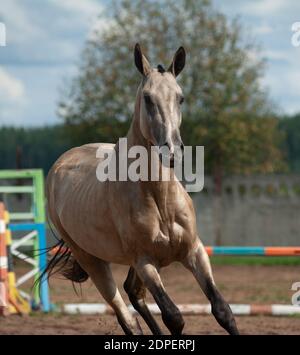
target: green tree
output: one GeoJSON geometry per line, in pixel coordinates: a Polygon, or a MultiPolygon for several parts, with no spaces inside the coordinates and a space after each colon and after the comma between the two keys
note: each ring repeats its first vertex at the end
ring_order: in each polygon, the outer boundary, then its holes
{"type": "Polygon", "coordinates": [[[182,130],[185,144],[204,144],[206,148],[206,164],[207,172],[220,170],[224,173],[272,172],[280,167],[280,154],[277,148],[278,137],[277,122],[266,94],[260,87],[259,80],[263,73],[263,62],[252,54],[258,53],[257,47],[243,38],[243,30],[237,21],[228,22],[225,16],[214,9],[208,0],[179,0],[175,2],[170,0],[124,0],[116,2],[105,16],[109,24],[105,30],[95,33],[87,43],[82,55],[79,73],[61,101],[59,111],[74,142],[79,143],[97,140],[114,141],[121,135],[125,134],[132,116],[135,94],[140,78],[133,63],[133,47],[136,42],[140,42],[147,51],[152,63],[162,63],[167,66],[173,53],[180,44],[184,45],[188,54],[187,65],[180,80],[185,94],[184,117],[182,130]]]}
{"type": "Polygon", "coordinates": [[[289,168],[292,172],[300,173],[300,113],[294,115],[285,117],[282,118],[279,123],[279,127],[285,136],[284,140],[282,143],[282,147],[285,155],[288,162],[289,168]]]}
{"type": "Polygon", "coordinates": [[[258,82],[263,73],[264,63],[259,59],[257,46],[253,42],[245,40],[245,35],[238,20],[228,21],[225,16],[216,10],[208,0],[123,0],[115,3],[105,15],[109,24],[106,29],[95,33],[87,43],[82,55],[79,74],[74,80],[71,88],[60,103],[60,113],[75,144],[90,140],[116,141],[120,135],[125,135],[132,116],[135,94],[140,78],[133,63],[133,46],[138,41],[146,51],[151,62],[168,66],[172,55],[179,45],[183,45],[188,54],[186,67],[179,79],[186,98],[183,113],[182,137],[185,145],[205,145],[205,172],[214,175],[216,197],[221,195],[222,179],[225,174],[232,173],[271,172],[282,168],[282,160],[278,145],[280,138],[277,127],[277,120],[272,111],[270,101],[258,82]]]}

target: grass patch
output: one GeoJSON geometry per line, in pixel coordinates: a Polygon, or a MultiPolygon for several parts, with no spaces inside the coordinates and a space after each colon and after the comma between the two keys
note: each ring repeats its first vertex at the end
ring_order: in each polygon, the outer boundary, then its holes
{"type": "Polygon", "coordinates": [[[274,265],[276,266],[281,265],[300,266],[300,257],[298,256],[242,256],[211,256],[210,258],[212,265],[274,265]]]}

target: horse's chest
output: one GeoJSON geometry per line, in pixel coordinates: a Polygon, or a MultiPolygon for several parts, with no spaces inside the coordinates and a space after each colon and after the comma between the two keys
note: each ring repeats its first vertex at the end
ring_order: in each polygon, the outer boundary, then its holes
{"type": "Polygon", "coordinates": [[[161,224],[157,236],[153,236],[154,238],[154,242],[169,245],[173,245],[180,244],[183,238],[184,234],[184,228],[176,222],[169,222],[171,223],[161,224]]]}
{"type": "MultiPolygon", "coordinates": [[[[132,242],[137,254],[142,254],[150,256],[154,259],[158,260],[161,265],[167,265],[172,262],[180,259],[185,256],[189,249],[193,238],[192,227],[193,225],[188,218],[184,218],[184,214],[178,212],[176,208],[171,209],[163,212],[153,208],[146,208],[135,211],[132,218],[130,238],[132,242]]],[[[131,250],[133,245],[128,245],[131,250]]]]}
{"type": "Polygon", "coordinates": [[[163,265],[164,264],[166,265],[173,261],[181,259],[181,256],[185,254],[188,249],[188,238],[186,238],[186,232],[182,226],[176,222],[174,222],[167,225],[163,225],[156,234],[153,234],[149,244],[150,253],[163,265]]]}

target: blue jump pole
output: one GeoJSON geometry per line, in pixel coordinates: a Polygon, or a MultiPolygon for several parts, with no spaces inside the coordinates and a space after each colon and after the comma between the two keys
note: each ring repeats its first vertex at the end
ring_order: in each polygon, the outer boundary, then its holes
{"type": "MultiPolygon", "coordinates": [[[[46,254],[45,248],[47,247],[46,242],[46,231],[45,224],[39,224],[38,226],[39,240],[39,247],[40,251],[39,260],[39,265],[40,273],[41,273],[46,269],[47,263],[47,252],[46,254]]],[[[49,312],[50,310],[49,291],[48,286],[47,275],[45,274],[42,279],[41,281],[40,288],[40,293],[42,308],[44,312],[49,312]]]]}
{"type": "Polygon", "coordinates": [[[244,247],[234,246],[232,247],[228,246],[224,247],[220,246],[214,246],[213,248],[212,246],[213,255],[265,255],[265,248],[263,247],[244,247]]]}
{"type": "MultiPolygon", "coordinates": [[[[39,268],[39,272],[41,273],[45,270],[47,263],[47,254],[45,250],[46,246],[46,229],[44,223],[10,223],[9,226],[10,230],[14,232],[19,231],[32,231],[36,230],[38,233],[38,250],[35,251],[35,253],[40,253],[38,258],[39,268]]],[[[44,312],[49,312],[50,310],[49,289],[48,291],[47,275],[45,275],[41,281],[40,286],[40,300],[42,308],[44,312]]]]}

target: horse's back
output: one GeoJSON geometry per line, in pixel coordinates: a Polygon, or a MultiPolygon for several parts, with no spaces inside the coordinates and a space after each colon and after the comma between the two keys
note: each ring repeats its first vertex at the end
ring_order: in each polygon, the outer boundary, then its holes
{"type": "Polygon", "coordinates": [[[102,148],[106,151],[109,150],[113,150],[115,145],[110,143],[92,143],[90,144],[86,144],[82,146],[73,148],[62,154],[52,167],[49,172],[47,180],[47,184],[52,183],[55,178],[66,178],[71,175],[73,177],[77,179],[86,178],[86,175],[94,170],[96,178],[96,172],[95,170],[100,161],[100,160],[97,156],[97,151],[102,148]]]}
{"type": "Polygon", "coordinates": [[[114,149],[115,144],[103,143],[93,143],[70,149],[61,156],[54,164],[50,170],[47,178],[46,189],[48,204],[48,206],[51,200],[56,206],[56,208],[65,204],[69,200],[80,199],[84,197],[88,199],[88,194],[92,192],[95,186],[99,187],[100,182],[97,180],[96,173],[97,166],[101,160],[97,156],[97,151],[102,148],[106,151],[114,149]]]}

